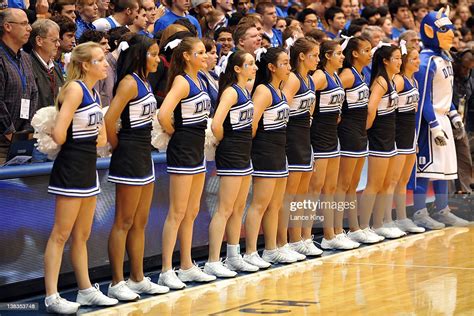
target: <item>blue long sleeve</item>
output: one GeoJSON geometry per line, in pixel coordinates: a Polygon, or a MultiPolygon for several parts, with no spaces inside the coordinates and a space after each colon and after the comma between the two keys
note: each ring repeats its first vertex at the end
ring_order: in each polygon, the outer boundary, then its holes
{"type": "Polygon", "coordinates": [[[419,85],[420,100],[419,103],[419,110],[417,113],[417,129],[419,126],[421,119],[419,116],[422,115],[422,117],[426,122],[430,128],[434,128],[439,126],[434,110],[432,96],[433,95],[432,86],[433,79],[436,71],[436,66],[432,59],[428,56],[422,56],[429,59],[427,63],[422,62],[419,71],[415,74],[415,78],[419,85]]]}

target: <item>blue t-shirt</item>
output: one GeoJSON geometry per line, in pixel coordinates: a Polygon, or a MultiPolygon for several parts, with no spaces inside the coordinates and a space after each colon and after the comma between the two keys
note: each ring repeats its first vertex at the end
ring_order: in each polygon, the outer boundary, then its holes
{"type": "Polygon", "coordinates": [[[325,31],[326,35],[332,40],[335,40],[333,39],[337,38],[337,34],[335,34],[329,31],[325,31]]]}
{"type": "Polygon", "coordinates": [[[12,8],[25,9],[25,6],[23,0],[8,0],[8,8],[12,8]]]}
{"type": "Polygon", "coordinates": [[[78,40],[86,30],[94,30],[97,28],[91,23],[85,22],[81,17],[79,14],[76,18],[76,25],[77,27],[75,35],[78,40]]]}
{"type": "Polygon", "coordinates": [[[270,39],[271,43],[271,47],[281,47],[283,42],[282,41],[282,35],[281,31],[274,28],[272,28],[273,34],[273,36],[271,37],[266,33],[265,33],[270,39]]]}
{"type": "Polygon", "coordinates": [[[403,33],[407,30],[406,29],[402,27],[403,28],[400,28],[392,27],[392,38],[390,39],[394,40],[398,40],[398,39],[402,33],[403,33]]]}
{"type": "Polygon", "coordinates": [[[155,22],[154,29],[154,33],[156,33],[159,31],[163,30],[167,27],[172,24],[177,20],[182,18],[186,18],[196,27],[198,32],[198,35],[201,39],[202,35],[201,28],[197,19],[190,15],[181,16],[177,15],[170,10],[162,17],[155,22]]]}
{"type": "Polygon", "coordinates": [[[282,17],[284,18],[288,17],[287,9],[286,7],[284,11],[281,7],[277,6],[275,7],[276,9],[276,13],[278,17],[282,17]]]}

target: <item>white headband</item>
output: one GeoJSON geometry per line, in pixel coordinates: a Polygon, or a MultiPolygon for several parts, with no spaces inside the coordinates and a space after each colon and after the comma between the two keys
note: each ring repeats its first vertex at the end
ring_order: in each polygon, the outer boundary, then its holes
{"type": "Polygon", "coordinates": [[[380,41],[377,45],[376,47],[372,48],[371,52],[372,56],[373,56],[378,49],[385,46],[385,47],[389,47],[393,46],[389,43],[386,43],[382,41],[380,41]]]}
{"type": "Polygon", "coordinates": [[[401,40],[399,44],[401,51],[402,55],[406,55],[407,53],[406,41],[405,40],[401,40]]]}
{"type": "Polygon", "coordinates": [[[260,48],[259,48],[254,52],[256,57],[256,61],[261,61],[261,55],[267,53],[267,52],[266,48],[262,47],[260,48]]]}
{"type": "Polygon", "coordinates": [[[341,45],[343,51],[344,50],[347,46],[351,38],[355,37],[353,36],[346,36],[341,34],[341,38],[345,39],[344,40],[341,45]]]}
{"type": "Polygon", "coordinates": [[[123,41],[118,45],[118,49],[117,47],[119,53],[128,49],[129,47],[129,46],[128,42],[124,41],[123,41]]]}
{"type": "Polygon", "coordinates": [[[221,73],[225,73],[226,71],[226,70],[228,63],[229,59],[233,52],[229,52],[228,55],[224,56],[223,59],[221,66],[221,73]]]}

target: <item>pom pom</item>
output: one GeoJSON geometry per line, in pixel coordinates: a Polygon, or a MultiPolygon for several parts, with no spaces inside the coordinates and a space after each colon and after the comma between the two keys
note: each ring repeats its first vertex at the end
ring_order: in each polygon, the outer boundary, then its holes
{"type": "MultiPolygon", "coordinates": [[[[153,120],[153,126],[151,134],[151,144],[161,152],[166,151],[169,141],[171,137],[169,134],[167,134],[160,124],[158,120],[158,115],[159,111],[158,109],[156,115],[154,115],[153,120]]],[[[173,115],[172,117],[172,121],[174,122],[173,115]]]]}
{"type": "Polygon", "coordinates": [[[207,123],[207,127],[205,133],[205,142],[204,149],[206,160],[211,161],[215,160],[215,153],[217,146],[219,142],[214,135],[211,128],[212,123],[212,119],[210,118],[209,118],[207,123]]]}
{"type": "Polygon", "coordinates": [[[37,143],[36,146],[39,151],[45,154],[47,154],[48,158],[52,160],[55,159],[61,148],[61,146],[55,143],[52,137],[53,128],[54,128],[58,111],[54,106],[48,106],[40,109],[36,112],[31,121],[31,124],[35,131],[33,137],[37,139],[37,143]]]}

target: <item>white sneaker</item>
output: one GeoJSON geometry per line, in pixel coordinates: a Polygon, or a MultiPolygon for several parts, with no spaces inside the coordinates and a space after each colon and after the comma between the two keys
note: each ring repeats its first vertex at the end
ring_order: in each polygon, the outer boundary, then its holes
{"type": "Polygon", "coordinates": [[[265,269],[270,267],[271,265],[270,263],[264,260],[259,256],[258,252],[255,252],[249,255],[245,254],[244,253],[243,260],[249,264],[256,266],[260,269],[265,269]]]}
{"type": "Polygon", "coordinates": [[[128,284],[124,281],[120,281],[120,282],[113,286],[110,283],[109,286],[107,295],[120,301],[135,301],[141,298],[140,297],[137,293],[136,293],[131,290],[127,285],[128,284]]]}
{"type": "Polygon", "coordinates": [[[270,250],[265,249],[262,255],[262,259],[270,263],[293,263],[297,261],[297,259],[293,256],[281,251],[277,248],[276,249],[270,250]]]}
{"type": "Polygon", "coordinates": [[[321,244],[321,248],[327,250],[331,250],[335,249],[340,250],[349,250],[354,248],[354,246],[353,241],[352,241],[346,237],[345,239],[344,236],[340,236],[343,234],[338,234],[340,235],[337,235],[333,238],[329,240],[323,238],[321,244]]]}
{"type": "Polygon", "coordinates": [[[345,231],[344,231],[341,233],[336,235],[336,238],[338,238],[344,241],[345,243],[352,244],[352,249],[358,248],[360,245],[360,243],[352,240],[349,238],[348,237],[345,231]]]}
{"type": "Polygon", "coordinates": [[[379,241],[379,242],[384,240],[385,238],[386,237],[376,234],[374,230],[373,231],[370,227],[366,227],[368,228],[363,229],[364,233],[371,236],[375,239],[378,239],[379,241]]]}
{"type": "Polygon", "coordinates": [[[304,241],[302,240],[300,240],[300,241],[292,243],[288,243],[288,247],[293,251],[298,252],[296,253],[302,254],[306,256],[308,252],[308,248],[306,246],[304,241]]]}
{"type": "Polygon", "coordinates": [[[439,222],[452,226],[459,227],[465,227],[469,225],[469,221],[463,219],[457,216],[450,211],[449,207],[446,207],[446,208],[436,213],[434,216],[439,222]]]}
{"type": "Polygon", "coordinates": [[[160,273],[158,281],[158,285],[165,286],[169,288],[170,289],[177,290],[182,289],[186,287],[186,284],[181,281],[177,276],[174,270],[170,269],[169,271],[163,272],[160,273]]]}
{"type": "Polygon", "coordinates": [[[202,269],[195,265],[193,265],[193,267],[187,270],[179,269],[177,274],[179,279],[183,282],[208,282],[216,280],[216,276],[207,274],[201,270],[202,269]]]}
{"type": "Polygon", "coordinates": [[[307,239],[303,241],[307,249],[307,256],[320,256],[323,252],[322,250],[317,247],[316,246],[314,242],[314,237],[313,235],[311,239],[307,239]]]}
{"type": "Polygon", "coordinates": [[[384,237],[388,239],[393,239],[398,238],[400,237],[399,233],[390,228],[382,226],[382,227],[374,229],[373,229],[376,234],[384,237]]]}
{"type": "Polygon", "coordinates": [[[138,282],[136,282],[130,279],[127,280],[127,286],[134,292],[138,294],[142,293],[147,294],[153,295],[156,294],[163,294],[169,292],[170,290],[168,287],[160,285],[153,283],[149,277],[144,277],[142,281],[138,282]]]}
{"type": "Polygon", "coordinates": [[[429,215],[426,208],[421,209],[415,212],[413,217],[413,221],[416,225],[421,226],[428,229],[435,230],[445,228],[445,224],[437,221],[429,216],[429,215]]]}
{"type": "Polygon", "coordinates": [[[420,233],[425,232],[425,228],[418,226],[410,219],[409,218],[405,218],[405,219],[395,221],[395,225],[401,230],[405,232],[414,233],[420,233]]]}
{"type": "Polygon", "coordinates": [[[224,264],[229,270],[233,271],[254,272],[258,271],[259,267],[255,265],[249,263],[244,260],[240,254],[237,256],[227,257],[224,262],[224,264]]]}
{"type": "Polygon", "coordinates": [[[55,296],[49,299],[45,299],[45,304],[47,313],[68,314],[75,314],[78,310],[80,308],[81,304],[75,302],[71,302],[65,299],[60,297],[59,293],[56,293],[55,296]]]}
{"type": "Polygon", "coordinates": [[[112,306],[118,304],[118,300],[107,296],[102,293],[99,288],[99,284],[95,283],[94,287],[86,290],[80,290],[77,295],[76,302],[84,306],[89,306],[93,305],[98,306],[112,306]],[[86,291],[86,293],[83,292],[86,291]]]}
{"type": "Polygon", "coordinates": [[[407,233],[399,229],[393,221],[390,222],[382,224],[384,225],[382,226],[388,228],[392,230],[394,235],[398,235],[398,237],[401,237],[407,235],[407,233]]]}
{"type": "Polygon", "coordinates": [[[346,236],[353,241],[360,243],[367,244],[371,244],[379,242],[379,238],[371,234],[367,234],[364,230],[359,229],[359,230],[353,232],[349,231],[346,236]]]}
{"type": "Polygon", "coordinates": [[[287,254],[294,257],[297,261],[301,261],[306,259],[306,257],[305,255],[295,251],[291,249],[288,243],[283,246],[279,248],[279,251],[287,254]]]}
{"type": "Polygon", "coordinates": [[[223,262],[219,261],[215,262],[206,262],[204,268],[204,272],[210,275],[213,275],[217,277],[224,278],[231,278],[236,276],[238,274],[234,271],[232,271],[225,266],[224,266],[223,262]]]}

